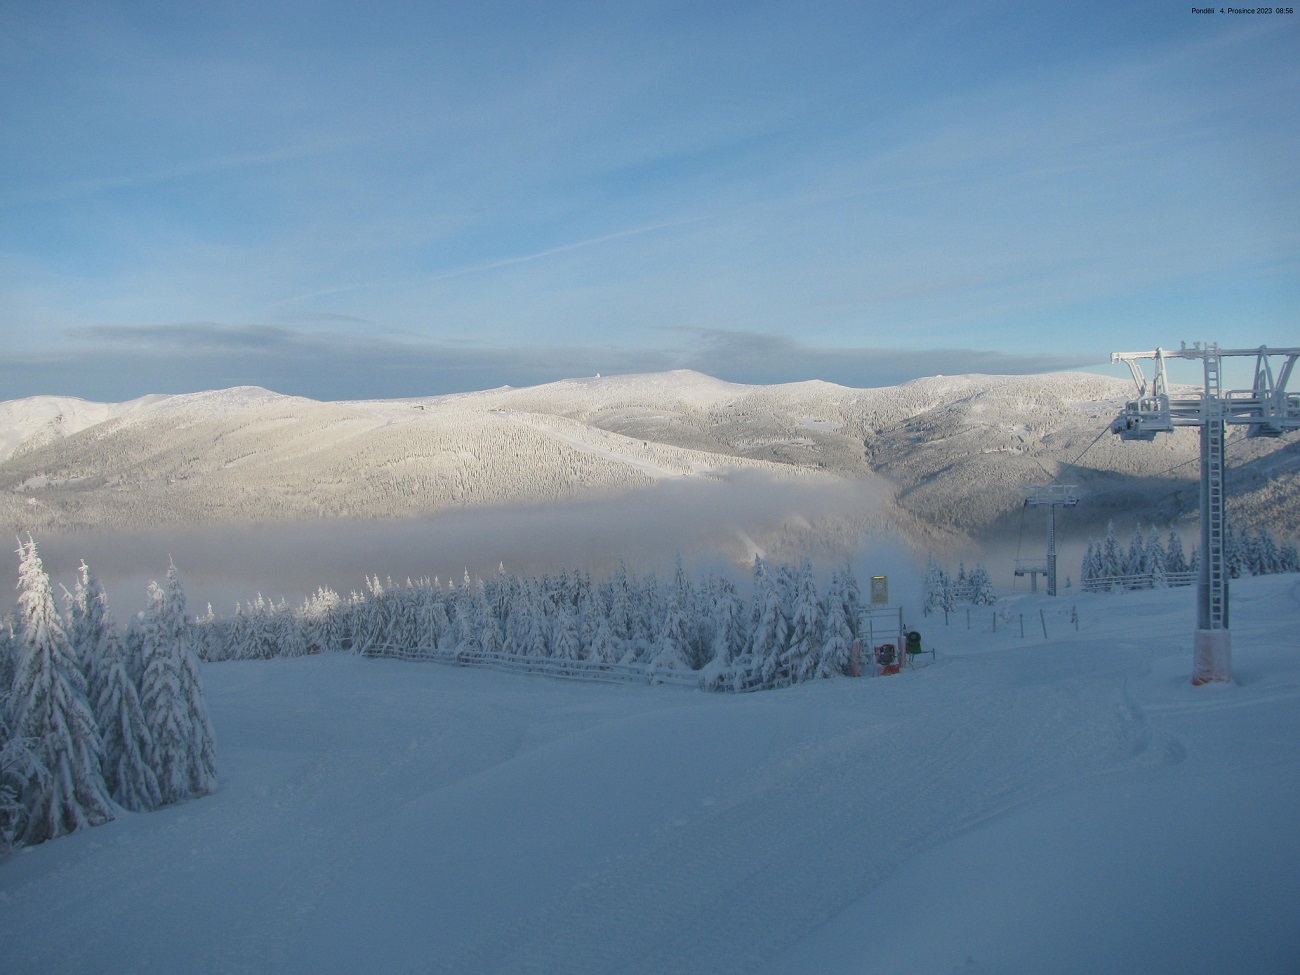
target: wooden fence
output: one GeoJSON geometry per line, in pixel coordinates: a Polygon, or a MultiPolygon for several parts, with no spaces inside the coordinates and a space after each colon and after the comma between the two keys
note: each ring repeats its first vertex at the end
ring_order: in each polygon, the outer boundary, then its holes
{"type": "MultiPolygon", "coordinates": [[[[515,674],[538,674],[554,678],[611,683],[638,683],[661,684],[703,689],[703,677],[699,671],[655,667],[653,663],[623,663],[593,660],[568,659],[479,651],[397,647],[392,645],[370,647],[364,656],[440,663],[452,665],[482,667],[515,674]]],[[[749,668],[726,680],[724,690],[745,691],[757,689],[761,684],[755,671],[749,668]]]]}
{"type": "MultiPolygon", "coordinates": [[[[1155,578],[1149,573],[1135,575],[1113,576],[1084,580],[1081,585],[1084,592],[1101,592],[1131,590],[1151,589],[1156,587],[1155,578]]],[[[1191,585],[1197,581],[1197,570],[1179,572],[1169,572],[1164,575],[1164,585],[1168,587],[1177,587],[1191,585]]]]}

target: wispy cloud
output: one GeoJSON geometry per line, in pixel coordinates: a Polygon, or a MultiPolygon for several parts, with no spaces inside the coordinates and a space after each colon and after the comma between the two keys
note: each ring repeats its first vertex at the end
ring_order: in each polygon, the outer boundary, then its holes
{"type": "Polygon", "coordinates": [[[64,202],[107,192],[144,187],[175,181],[207,176],[237,170],[268,166],[298,160],[338,147],[327,144],[298,147],[285,147],[256,152],[249,152],[186,160],[167,167],[113,175],[102,175],[0,192],[0,208],[39,203],[64,202]]]}
{"type": "Polygon", "coordinates": [[[213,323],[200,322],[159,325],[100,325],[76,327],[68,330],[68,336],[74,340],[132,349],[143,354],[159,350],[201,351],[287,348],[298,343],[299,333],[287,329],[261,325],[230,326],[213,323]]]}
{"type": "Polygon", "coordinates": [[[426,279],[430,283],[448,280],[468,275],[532,262],[613,242],[697,223],[706,218],[670,221],[637,227],[549,248],[529,254],[498,259],[458,268],[431,276],[426,279]]]}

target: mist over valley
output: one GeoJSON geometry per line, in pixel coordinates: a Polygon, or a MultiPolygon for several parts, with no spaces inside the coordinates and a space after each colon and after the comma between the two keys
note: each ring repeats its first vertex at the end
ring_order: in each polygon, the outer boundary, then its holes
{"type": "MultiPolygon", "coordinates": [[[[1022,508],[1026,484],[1077,484],[1084,501],[1061,520],[1062,574],[1112,519],[1124,536],[1137,524],[1178,527],[1194,543],[1197,496],[1197,440],[1186,430],[1135,445],[1108,434],[1107,425],[1133,392],[1128,382],[1090,374],[931,377],[892,387],[857,389],[821,382],[744,386],[681,369],[666,373],[574,379],[539,386],[400,400],[322,402],[249,387],[100,404],[64,396],[0,402],[0,518],[9,534],[37,537],[53,574],[69,574],[84,557],[106,578],[137,589],[175,558],[199,598],[223,611],[258,591],[295,598],[325,584],[346,592],[370,574],[403,578],[488,573],[501,564],[511,571],[540,572],[575,566],[601,575],[623,561],[638,571],[664,569],[678,553],[691,563],[744,568],[757,552],[788,561],[807,555],[824,565],[848,558],[869,572],[918,570],[929,551],[946,558],[988,559],[998,583],[1010,585],[1014,557],[1040,554],[1043,515],[1022,508]]],[[[1229,501],[1232,517],[1292,539],[1300,528],[1300,452],[1295,439],[1233,439],[1229,440],[1229,501]]],[[[0,575],[10,585],[15,568],[4,563],[0,575]]]]}

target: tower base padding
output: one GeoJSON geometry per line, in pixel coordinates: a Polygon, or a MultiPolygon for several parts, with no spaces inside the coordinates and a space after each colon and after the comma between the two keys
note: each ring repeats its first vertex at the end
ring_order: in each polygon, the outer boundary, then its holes
{"type": "Polygon", "coordinates": [[[1230,631],[1225,629],[1213,630],[1203,630],[1197,629],[1194,636],[1194,670],[1192,678],[1193,685],[1231,681],[1231,644],[1230,631]]]}

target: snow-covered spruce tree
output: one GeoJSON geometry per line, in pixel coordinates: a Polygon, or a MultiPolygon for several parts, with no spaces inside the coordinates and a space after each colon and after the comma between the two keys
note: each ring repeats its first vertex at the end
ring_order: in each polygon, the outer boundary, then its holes
{"type": "Polygon", "coordinates": [[[270,659],[277,656],[276,629],[274,623],[272,606],[259,592],[256,598],[245,610],[244,650],[245,658],[258,659],[270,659]]]}
{"type": "Polygon", "coordinates": [[[37,763],[49,773],[45,782],[31,782],[22,800],[28,814],[21,841],[31,845],[115,818],[101,768],[102,743],[86,693],[85,677],[69,643],[60,617],[55,608],[52,589],[32,539],[20,543],[18,643],[19,658],[10,699],[13,737],[30,740],[37,763]]]}
{"type": "Polygon", "coordinates": [[[689,623],[679,589],[675,585],[671,590],[663,621],[652,649],[647,668],[647,675],[653,682],[656,674],[666,671],[682,671],[691,669],[689,661],[689,623]]]}
{"type": "Polygon", "coordinates": [[[2,614],[0,618],[0,706],[6,700],[12,686],[17,662],[17,648],[14,633],[14,620],[12,614],[2,614]]]}
{"type": "Polygon", "coordinates": [[[206,712],[197,662],[190,645],[183,589],[173,566],[169,571],[167,590],[151,581],[148,592],[149,606],[141,616],[144,662],[142,704],[153,742],[149,763],[156,776],[163,804],[170,804],[212,792],[216,784],[214,736],[206,712]]]}
{"type": "Polygon", "coordinates": [[[945,613],[955,612],[957,605],[958,586],[951,576],[945,573],[942,578],[940,610],[945,613]]]}
{"type": "Polygon", "coordinates": [[[1260,526],[1250,540],[1249,547],[1249,558],[1252,574],[1257,575],[1275,574],[1282,571],[1279,550],[1275,539],[1271,531],[1265,526],[1260,526]]]}
{"type": "Polygon", "coordinates": [[[137,689],[126,656],[126,651],[108,607],[107,596],[97,578],[83,560],[77,585],[71,596],[69,611],[73,644],[87,674],[88,695],[102,741],[101,766],[105,784],[112,799],[131,811],[146,811],[161,805],[158,786],[147,759],[152,742],[140,703],[137,689]]]}
{"type": "Polygon", "coordinates": [[[969,581],[972,591],[971,602],[976,605],[990,606],[996,604],[996,598],[991,577],[984,563],[977,563],[970,572],[969,581]]]}
{"type": "Polygon", "coordinates": [[[383,594],[383,588],[377,576],[366,579],[366,591],[360,594],[354,592],[352,598],[349,628],[352,640],[351,651],[356,654],[369,656],[381,652],[382,642],[384,638],[384,623],[380,604],[383,594]]]}
{"type": "Polygon", "coordinates": [[[107,612],[105,596],[97,578],[83,560],[80,564],[77,582],[72,593],[64,592],[67,597],[68,638],[86,681],[87,700],[94,704],[102,690],[103,678],[100,669],[103,647],[107,632],[105,617],[107,612]]]}
{"type": "Polygon", "coordinates": [[[1131,538],[1123,575],[1138,577],[1143,577],[1148,574],[1147,555],[1147,547],[1140,522],[1135,525],[1134,533],[1131,538]]]}
{"type": "Polygon", "coordinates": [[[1125,574],[1125,566],[1126,560],[1121,551],[1115,532],[1114,520],[1108,522],[1106,535],[1103,540],[1101,549],[1102,567],[1101,578],[1112,580],[1125,574]]]}
{"type": "Polygon", "coordinates": [[[562,660],[579,660],[585,656],[578,632],[578,621],[576,611],[566,603],[556,606],[552,615],[551,628],[551,654],[554,658],[562,660]]]}
{"type": "Polygon", "coordinates": [[[791,614],[791,630],[789,643],[782,662],[782,668],[791,682],[808,680],[816,676],[823,639],[820,601],[810,560],[806,557],[801,559],[795,578],[795,591],[791,614]]]}
{"type": "Polygon", "coordinates": [[[1239,578],[1248,573],[1248,563],[1246,550],[1245,539],[1232,520],[1227,520],[1224,526],[1224,563],[1230,578],[1234,579],[1239,578]]]}
{"type": "Polygon", "coordinates": [[[175,646],[180,660],[181,692],[189,718],[191,763],[190,768],[190,796],[202,796],[214,791],[217,783],[215,738],[208,714],[201,678],[199,662],[193,646],[193,626],[188,615],[186,598],[176,565],[170,564],[165,592],[165,604],[167,631],[175,646]]]}
{"type": "Polygon", "coordinates": [[[734,660],[745,645],[744,608],[733,584],[726,580],[720,580],[713,591],[710,615],[713,625],[709,659],[700,672],[702,685],[708,689],[720,689],[731,685],[735,679],[734,660]]]}
{"type": "Polygon", "coordinates": [[[1180,573],[1188,571],[1188,564],[1181,537],[1176,530],[1171,528],[1166,544],[1166,573],[1180,573]]]}
{"type": "Polygon", "coordinates": [[[158,785],[162,804],[171,804],[189,797],[190,737],[188,719],[181,692],[180,661],[176,649],[169,641],[164,617],[166,612],[164,591],[155,581],[148,586],[148,606],[138,618],[143,660],[141,702],[152,742],[148,760],[158,785]]]}
{"type": "Polygon", "coordinates": [[[12,737],[8,717],[0,706],[0,856],[6,855],[19,843],[27,825],[27,809],[22,798],[44,788],[49,776],[33,750],[34,740],[12,737]]]}
{"type": "Polygon", "coordinates": [[[225,633],[221,622],[217,619],[211,603],[207,603],[205,614],[194,621],[195,645],[197,654],[202,661],[214,661],[222,659],[225,643],[225,633]]]}
{"type": "Polygon", "coordinates": [[[925,614],[942,611],[943,605],[944,574],[931,552],[927,559],[927,565],[924,578],[923,603],[923,609],[925,614]]]}
{"type": "Polygon", "coordinates": [[[597,619],[588,650],[590,659],[597,662],[610,663],[616,662],[621,658],[622,649],[615,637],[608,617],[602,614],[597,619]]]}
{"type": "Polygon", "coordinates": [[[1153,528],[1147,543],[1147,548],[1145,560],[1148,574],[1153,589],[1164,589],[1167,585],[1167,552],[1160,539],[1159,533],[1153,528]]]}
{"type": "Polygon", "coordinates": [[[775,575],[765,571],[761,574],[756,571],[755,576],[754,607],[755,622],[752,628],[749,656],[764,686],[777,686],[782,660],[789,639],[789,621],[780,586],[775,575]]]}
{"type": "Polygon", "coordinates": [[[860,608],[855,576],[850,566],[846,564],[843,568],[833,573],[825,602],[823,614],[823,639],[814,676],[824,678],[845,674],[850,672],[852,647],[856,634],[854,625],[860,608]]]}
{"type": "Polygon", "coordinates": [[[157,808],[163,803],[157,780],[149,761],[153,743],[136,686],[129,676],[125,648],[110,617],[106,614],[107,629],[101,652],[100,668],[102,684],[95,702],[95,711],[103,742],[103,771],[106,784],[114,800],[127,809],[139,812],[157,808]]]}
{"type": "Polygon", "coordinates": [[[546,613],[547,601],[537,588],[531,585],[527,588],[524,601],[520,609],[523,615],[521,621],[522,633],[520,647],[516,652],[522,652],[524,656],[545,657],[550,655],[549,619],[546,613]]]}
{"type": "Polygon", "coordinates": [[[476,615],[481,620],[480,645],[485,653],[497,654],[501,652],[504,644],[503,628],[495,613],[485,585],[482,580],[477,580],[473,598],[475,607],[476,615]]]}

